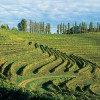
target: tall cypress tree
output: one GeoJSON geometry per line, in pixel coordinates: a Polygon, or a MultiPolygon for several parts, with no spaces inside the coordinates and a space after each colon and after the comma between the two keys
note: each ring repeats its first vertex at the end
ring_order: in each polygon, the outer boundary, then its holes
{"type": "Polygon", "coordinates": [[[73,23],[72,32],[74,35],[74,25],[73,23]]]}
{"type": "Polygon", "coordinates": [[[85,22],[83,22],[83,33],[85,33],[85,22]]]}
{"type": "Polygon", "coordinates": [[[62,34],[62,22],[60,25],[60,34],[62,34]]]}
{"type": "Polygon", "coordinates": [[[34,22],[32,22],[32,34],[34,31],[34,22]]]}
{"type": "Polygon", "coordinates": [[[65,24],[65,34],[67,34],[67,26],[65,24]]]}
{"type": "Polygon", "coordinates": [[[82,22],[81,31],[82,34],[84,31],[84,22],[82,22]]]}
{"type": "Polygon", "coordinates": [[[85,33],[88,33],[87,22],[85,25],[85,33]]]}
{"type": "Polygon", "coordinates": [[[70,34],[70,23],[68,23],[68,32],[66,33],[70,34]]]}
{"type": "Polygon", "coordinates": [[[45,31],[46,35],[48,32],[48,26],[46,24],[45,31]]]}
{"type": "Polygon", "coordinates": [[[48,31],[47,29],[49,35],[51,33],[50,30],[51,27],[49,23],[48,22],[47,27],[48,31]]]}
{"type": "Polygon", "coordinates": [[[83,33],[82,32],[81,29],[82,31],[82,26],[80,22],[79,27],[79,33],[83,33]]]}
{"type": "Polygon", "coordinates": [[[99,23],[97,21],[97,32],[99,32],[99,23]]]}
{"type": "Polygon", "coordinates": [[[75,33],[79,32],[77,30],[77,22],[75,22],[75,33]]]}
{"type": "Polygon", "coordinates": [[[41,21],[41,32],[42,34],[42,29],[43,25],[41,21]]]}
{"type": "Polygon", "coordinates": [[[92,32],[93,32],[93,22],[90,22],[89,27],[89,31],[92,32]]]}
{"type": "Polygon", "coordinates": [[[40,33],[40,26],[38,21],[37,24],[37,33],[40,33]]]}
{"type": "Polygon", "coordinates": [[[65,34],[65,25],[63,23],[63,31],[62,29],[63,32],[61,33],[65,34]]]}
{"type": "Polygon", "coordinates": [[[36,32],[36,22],[34,22],[34,32],[36,32]]]}
{"type": "Polygon", "coordinates": [[[57,34],[61,33],[60,32],[60,27],[58,23],[57,28],[57,34]]]}
{"type": "Polygon", "coordinates": [[[100,31],[100,22],[99,24],[99,33],[100,31]]]}
{"type": "Polygon", "coordinates": [[[43,21],[42,23],[42,33],[46,32],[45,31],[45,25],[43,21]]]}
{"type": "Polygon", "coordinates": [[[30,20],[30,33],[32,33],[32,20],[30,20]]]}

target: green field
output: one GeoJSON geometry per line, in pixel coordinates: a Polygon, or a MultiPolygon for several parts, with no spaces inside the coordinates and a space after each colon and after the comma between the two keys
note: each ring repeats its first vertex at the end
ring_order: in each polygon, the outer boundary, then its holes
{"type": "Polygon", "coordinates": [[[35,34],[22,32],[6,30],[0,29],[0,74],[1,78],[5,83],[6,85],[6,80],[9,84],[14,84],[18,86],[18,88],[24,88],[27,90],[32,91],[36,93],[43,98],[43,95],[45,95],[45,98],[50,99],[51,96],[51,100],[92,100],[99,100],[100,96],[100,33],[87,33],[70,35],[66,35],[62,34],[63,35],[51,34],[35,34]]]}

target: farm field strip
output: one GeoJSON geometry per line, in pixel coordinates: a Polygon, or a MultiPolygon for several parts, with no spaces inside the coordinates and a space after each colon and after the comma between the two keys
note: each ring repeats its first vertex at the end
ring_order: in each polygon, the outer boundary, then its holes
{"type": "Polygon", "coordinates": [[[65,69],[68,63],[68,61],[64,61],[61,65],[58,66],[53,69],[54,71],[53,72],[57,74],[58,72],[58,74],[64,72],[65,69]]]}
{"type": "Polygon", "coordinates": [[[78,56],[71,55],[70,54],[71,58],[72,58],[76,60],[78,63],[79,61],[79,64],[83,67],[84,67],[88,64],[85,60],[84,62],[84,59],[76,57],[78,56]]]}
{"type": "Polygon", "coordinates": [[[90,89],[89,87],[90,91],[91,91],[96,94],[99,95],[100,95],[100,83],[97,83],[90,85],[90,89]]]}
{"type": "MultiPolygon", "coordinates": [[[[18,60],[18,59],[22,59],[30,55],[33,56],[31,55],[35,56],[36,55],[36,51],[34,54],[33,50],[31,51],[26,51],[15,54],[10,55],[6,55],[2,58],[1,56],[0,63],[2,64],[6,62],[14,62],[18,60]],[[8,57],[13,56],[10,58],[8,57]]],[[[41,54],[41,53],[40,52],[40,54],[41,54]]]]}
{"type": "Polygon", "coordinates": [[[30,46],[26,44],[19,44],[17,45],[0,45],[0,51],[2,51],[3,49],[3,51],[7,50],[11,50],[22,49],[26,49],[32,47],[33,49],[34,45],[32,46],[30,46]]]}
{"type": "Polygon", "coordinates": [[[25,80],[20,83],[19,82],[19,87],[25,87],[27,83],[31,82],[32,81],[42,79],[55,78],[61,78],[65,77],[63,78],[69,77],[73,77],[71,78],[76,77],[74,75],[70,76],[66,75],[66,76],[61,75],[59,76],[44,76],[36,78],[32,78],[25,80]]]}
{"type": "Polygon", "coordinates": [[[54,67],[59,65],[62,61],[62,59],[60,58],[58,59],[57,59],[52,62],[51,62],[48,64],[39,68],[37,71],[37,73],[42,73],[40,72],[45,73],[46,72],[47,74],[47,70],[50,71],[50,69],[54,68],[54,67]]]}
{"type": "Polygon", "coordinates": [[[28,73],[33,73],[35,69],[36,70],[38,68],[40,67],[38,66],[43,66],[55,60],[55,56],[49,56],[51,57],[47,57],[36,62],[34,62],[26,66],[23,70],[22,75],[24,75],[28,73]]]}
{"type": "Polygon", "coordinates": [[[77,85],[78,86],[81,84],[83,84],[83,86],[85,81],[88,82],[89,85],[91,82],[92,81],[88,81],[86,80],[91,80],[90,74],[89,76],[87,73],[87,78],[85,75],[83,76],[78,77],[74,78],[66,83],[66,86],[70,89],[75,89],[77,85]]]}
{"type": "Polygon", "coordinates": [[[33,48],[27,48],[29,49],[26,48],[24,49],[20,49],[10,50],[12,51],[8,50],[4,51],[1,53],[1,56],[5,55],[16,54],[21,53],[19,52],[29,51],[30,50],[34,52],[35,51],[36,52],[41,50],[37,49],[37,50],[33,48]]]}
{"type": "Polygon", "coordinates": [[[15,72],[16,70],[19,69],[19,67],[23,66],[24,65],[31,63],[31,62],[35,62],[35,61],[45,58],[47,56],[48,56],[47,53],[46,54],[43,54],[40,56],[40,55],[36,55],[35,57],[34,55],[33,56],[31,55],[31,58],[30,55],[26,56],[27,57],[21,60],[16,61],[15,63],[13,63],[13,65],[11,66],[11,72],[13,73],[13,72],[15,72]],[[18,67],[18,66],[20,66],[18,67]],[[18,68],[16,69],[16,68],[18,68]]]}

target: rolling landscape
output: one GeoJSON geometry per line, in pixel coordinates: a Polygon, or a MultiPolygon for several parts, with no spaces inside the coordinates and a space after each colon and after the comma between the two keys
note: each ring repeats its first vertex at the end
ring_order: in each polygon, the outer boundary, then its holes
{"type": "MultiPolygon", "coordinates": [[[[75,10],[81,14],[83,10],[83,15],[81,15],[81,18],[76,18],[75,11],[73,12],[74,7],[77,8],[77,6],[81,5],[81,2],[76,3],[72,0],[69,2],[73,4],[72,8],[68,5],[69,6],[64,8],[70,9],[70,13],[74,14],[71,17],[68,12],[64,12],[68,9],[61,10],[63,6],[65,6],[65,2],[70,3],[66,0],[58,1],[52,1],[46,0],[48,1],[43,2],[44,0],[35,1],[29,0],[30,1],[24,0],[18,0],[17,2],[10,0],[11,2],[6,4],[4,1],[0,1],[0,12],[7,14],[8,18],[4,17],[0,18],[0,100],[100,100],[100,19],[98,14],[100,7],[98,5],[100,1],[94,2],[94,0],[86,2],[85,0],[81,0],[85,2],[80,9],[75,10]],[[34,7],[30,9],[31,4],[34,4],[34,7]],[[94,7],[90,9],[89,3],[94,7]],[[91,10],[97,7],[99,9],[91,11],[91,10]],[[69,14],[65,21],[66,13],[69,14]],[[59,14],[59,10],[64,13],[59,14]],[[49,5],[53,7],[50,10],[49,5]],[[35,9],[38,13],[34,13],[35,9]],[[53,17],[53,14],[58,15],[53,17]],[[55,8],[54,3],[57,4],[55,8]],[[14,9],[12,11],[11,5],[14,9]],[[27,14],[23,15],[25,11],[27,14]],[[86,10],[81,9],[83,7],[86,10]],[[44,15],[48,15],[45,18],[44,15]],[[95,16],[93,15],[95,11],[95,16]],[[33,15],[30,14],[34,14],[34,20],[33,15]],[[42,7],[42,5],[46,5],[42,7]],[[86,9],[84,7],[88,7],[86,9]],[[18,17],[20,14],[20,18],[18,17]],[[52,16],[52,18],[48,17],[52,16]],[[26,5],[22,4],[25,3],[26,5]],[[26,15],[29,14],[29,16],[26,15]]],[[[4,16],[3,13],[0,14],[4,16]]]]}
{"type": "Polygon", "coordinates": [[[100,40],[100,33],[77,34],[72,35],[68,35],[46,34],[48,35],[42,34],[34,34],[22,32],[8,30],[0,29],[0,64],[1,82],[1,86],[0,88],[7,88],[9,92],[13,90],[10,90],[15,87],[15,88],[17,92],[16,86],[22,90],[24,94],[25,90],[24,89],[28,90],[34,93],[34,95],[31,94],[33,98],[38,98],[43,99],[41,98],[50,99],[66,99],[70,100],[75,99],[94,99],[99,100],[100,94],[100,58],[99,60],[100,54],[100,44],[99,46],[100,40]],[[93,48],[90,50],[88,50],[88,46],[89,47],[93,48]],[[77,44],[77,46],[73,45],[77,44]],[[3,83],[4,87],[2,87],[3,83]]]}

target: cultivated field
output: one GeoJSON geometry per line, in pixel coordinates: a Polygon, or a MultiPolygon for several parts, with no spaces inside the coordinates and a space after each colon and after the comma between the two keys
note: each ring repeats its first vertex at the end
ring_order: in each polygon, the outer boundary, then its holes
{"type": "Polygon", "coordinates": [[[33,34],[15,31],[11,31],[3,30],[0,29],[0,72],[2,77],[6,77],[8,80],[14,84],[16,84],[21,88],[25,88],[32,91],[38,91],[44,94],[54,94],[58,97],[53,97],[53,99],[58,99],[62,100],[68,98],[70,98],[67,100],[80,99],[91,99],[95,100],[95,98],[99,100],[100,94],[100,33],[92,33],[68,35],[59,35],[53,34],[55,35],[47,34],[49,35],[41,34],[33,34]]]}

